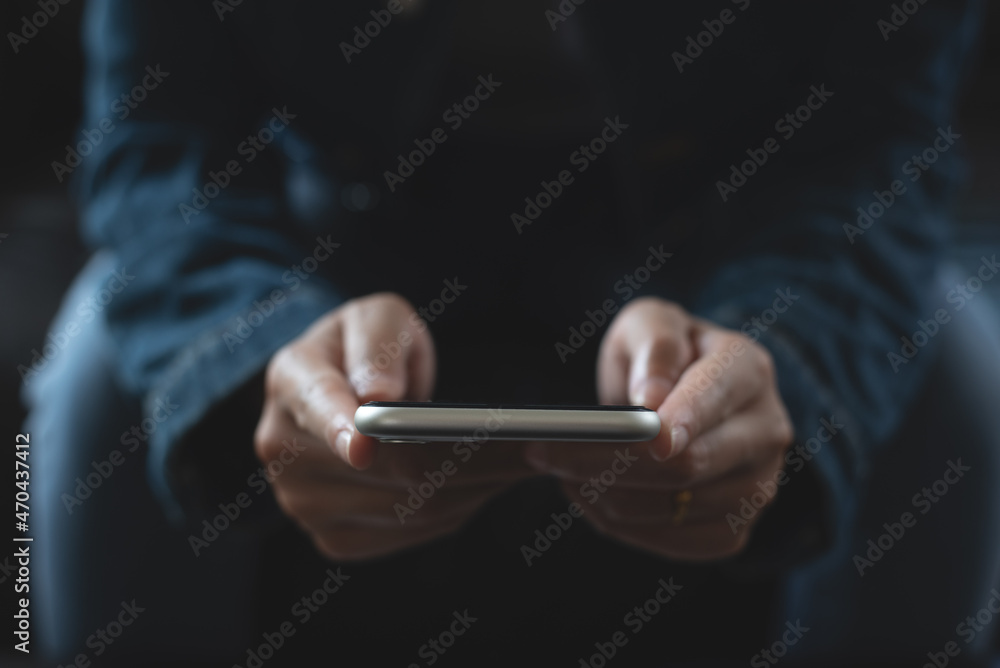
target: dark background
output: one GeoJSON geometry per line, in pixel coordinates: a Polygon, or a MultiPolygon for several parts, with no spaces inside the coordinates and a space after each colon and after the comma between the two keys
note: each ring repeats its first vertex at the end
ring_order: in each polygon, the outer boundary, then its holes
{"type": "MultiPolygon", "coordinates": [[[[78,236],[76,215],[66,182],[58,183],[50,162],[63,159],[66,144],[79,140],[77,124],[81,109],[82,59],[78,33],[85,0],[71,0],[15,54],[7,36],[10,31],[20,31],[22,17],[39,11],[37,4],[23,0],[5,0],[0,7],[0,102],[0,130],[3,134],[0,167],[0,285],[2,292],[0,339],[0,440],[11,446],[25,417],[19,396],[18,364],[30,365],[33,348],[41,348],[47,328],[64,291],[89,254],[78,236]]],[[[962,134],[969,167],[968,180],[958,209],[954,259],[973,270],[984,252],[1000,252],[1000,25],[1000,8],[991,4],[980,44],[980,60],[972,72],[956,130],[962,134]]],[[[10,629],[4,622],[0,664],[11,665],[10,629]]],[[[1000,284],[988,285],[998,316],[1000,320],[1000,284]]],[[[0,582],[4,602],[9,601],[13,588],[12,578],[0,582]]],[[[0,549],[0,562],[13,551],[6,542],[0,549]]],[[[4,608],[0,614],[7,621],[13,613],[4,608]]],[[[1,488],[10,490],[8,481],[1,488]]]]}

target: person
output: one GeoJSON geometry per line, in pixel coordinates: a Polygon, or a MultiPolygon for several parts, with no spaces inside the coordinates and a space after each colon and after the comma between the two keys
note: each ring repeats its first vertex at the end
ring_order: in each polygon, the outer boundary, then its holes
{"type": "Polygon", "coordinates": [[[907,354],[899,344],[933,308],[933,269],[942,259],[958,157],[952,112],[981,9],[976,1],[893,9],[861,2],[816,6],[736,0],[722,5],[582,4],[411,2],[278,5],[97,0],[87,7],[86,151],[73,169],[87,240],[103,250],[68,304],[117,270],[132,276],[73,346],[92,340],[102,354],[58,361],[85,367],[105,406],[72,409],[92,445],[64,460],[72,438],[43,415],[41,392],[55,381],[37,380],[35,422],[53,444],[45,460],[53,499],[112,447],[125,414],[149,480],[128,460],[86,498],[44,507],[50,578],[42,601],[50,656],[99,655],[87,638],[125,599],[149,610],[117,638],[101,641],[111,657],[287,666],[319,656],[372,663],[580,663],[732,659],[765,666],[781,657],[920,658],[921,640],[900,636],[847,643],[852,597],[805,602],[790,578],[817,563],[847,564],[870,474],[934,366],[932,353],[907,354]],[[658,412],[664,428],[647,444],[514,443],[380,444],[353,429],[353,412],[364,401],[430,401],[641,404],[658,412]],[[69,548],[78,561],[69,565],[54,546],[69,548]]]}

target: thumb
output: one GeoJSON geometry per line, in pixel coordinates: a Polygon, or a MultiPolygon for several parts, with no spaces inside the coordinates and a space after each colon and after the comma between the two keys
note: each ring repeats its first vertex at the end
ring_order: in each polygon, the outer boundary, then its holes
{"type": "Polygon", "coordinates": [[[663,403],[687,364],[690,346],[683,337],[671,337],[663,335],[657,335],[639,345],[638,349],[631,352],[631,360],[628,379],[629,399],[633,405],[641,405],[654,411],[663,403]]]}
{"type": "Polygon", "coordinates": [[[628,384],[629,399],[633,405],[640,405],[655,411],[665,400],[687,366],[693,362],[694,348],[691,336],[693,321],[683,308],[665,302],[655,301],[635,311],[635,320],[629,324],[624,337],[626,357],[629,361],[628,384]]]}
{"type": "Polygon", "coordinates": [[[687,366],[692,363],[695,353],[691,337],[694,322],[683,309],[671,303],[656,299],[642,299],[620,313],[608,335],[607,346],[602,346],[599,362],[599,388],[603,400],[622,401],[627,397],[630,403],[655,410],[663,403],[687,366]]]}
{"type": "Polygon", "coordinates": [[[346,320],[344,334],[344,368],[360,402],[376,401],[428,400],[433,386],[435,365],[433,346],[424,324],[416,318],[406,317],[412,310],[405,308],[385,308],[371,311],[359,317],[346,320]]]}

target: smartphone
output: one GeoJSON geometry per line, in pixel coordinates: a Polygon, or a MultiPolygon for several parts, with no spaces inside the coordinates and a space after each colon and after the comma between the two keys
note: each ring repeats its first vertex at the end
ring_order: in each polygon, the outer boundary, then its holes
{"type": "Polygon", "coordinates": [[[566,406],[457,404],[421,402],[369,402],[356,409],[355,424],[359,432],[387,443],[415,443],[459,441],[469,439],[479,442],[486,440],[531,440],[609,442],[640,442],[652,440],[659,432],[661,426],[657,412],[638,406],[566,406]]]}

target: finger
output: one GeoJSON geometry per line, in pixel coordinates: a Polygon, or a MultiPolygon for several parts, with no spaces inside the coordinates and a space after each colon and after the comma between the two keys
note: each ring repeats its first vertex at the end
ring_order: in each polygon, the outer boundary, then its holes
{"type": "Polygon", "coordinates": [[[619,315],[602,345],[598,361],[598,389],[600,400],[605,403],[629,403],[654,409],[659,406],[693,356],[693,347],[690,341],[690,319],[679,307],[656,299],[637,300],[619,315]]]}
{"type": "MultiPolygon", "coordinates": [[[[787,477],[781,475],[783,459],[773,459],[765,465],[748,470],[744,470],[701,486],[686,489],[691,495],[683,510],[683,523],[718,522],[728,522],[731,518],[739,518],[743,499],[757,510],[771,503],[787,477]]],[[[680,508],[676,492],[618,487],[613,487],[589,505],[610,521],[628,525],[661,524],[674,524],[680,508]]],[[[733,528],[737,528],[744,523],[737,521],[733,528]]]]}
{"type": "MultiPolygon", "coordinates": [[[[672,559],[690,561],[698,561],[720,559],[732,556],[743,550],[751,532],[745,531],[733,532],[727,523],[719,521],[685,522],[680,524],[666,523],[633,526],[620,523],[609,519],[592,507],[583,507],[584,516],[598,532],[622,543],[672,559]]],[[[566,491],[573,498],[572,492],[566,491]]]]}
{"type": "Polygon", "coordinates": [[[382,556],[422,544],[455,532],[468,522],[491,497],[493,493],[484,489],[478,499],[465,507],[465,512],[452,515],[439,521],[422,524],[415,523],[409,526],[375,527],[347,523],[339,524],[329,529],[312,532],[314,541],[320,551],[330,558],[335,560],[368,559],[382,556]]]}
{"type": "Polygon", "coordinates": [[[276,486],[275,496],[283,510],[309,531],[318,532],[342,526],[383,528],[420,526],[447,523],[458,517],[471,515],[483,502],[503,489],[504,485],[485,485],[472,489],[468,488],[454,489],[448,487],[436,488],[432,486],[418,492],[414,487],[375,487],[370,485],[345,482],[334,484],[309,481],[303,484],[276,486]]]}
{"type": "Polygon", "coordinates": [[[773,379],[773,369],[766,351],[740,335],[712,327],[705,327],[699,332],[696,339],[700,354],[697,360],[685,370],[677,384],[658,410],[662,422],[667,426],[652,443],[653,455],[664,459],[678,455],[687,445],[753,400],[773,379]]]}
{"type": "Polygon", "coordinates": [[[477,487],[494,483],[508,485],[523,479],[539,475],[538,471],[527,464],[522,453],[523,444],[515,442],[498,442],[490,444],[488,452],[473,453],[462,449],[458,457],[449,445],[437,444],[379,444],[371,464],[363,470],[328,468],[322,472],[314,471],[306,472],[310,479],[324,479],[329,482],[348,481],[379,487],[396,488],[421,485],[429,481],[445,479],[450,488],[477,487]],[[461,457],[472,454],[467,460],[461,457]]]}
{"type": "Polygon", "coordinates": [[[365,453],[352,451],[351,446],[354,433],[353,416],[359,404],[352,388],[338,365],[341,349],[338,331],[314,340],[306,339],[298,345],[285,348],[274,357],[268,367],[267,380],[268,396],[272,398],[291,414],[297,426],[319,438],[345,462],[358,468],[367,465],[365,453]]]}
{"type": "Polygon", "coordinates": [[[684,489],[726,476],[738,470],[759,465],[772,459],[786,447],[790,438],[790,430],[783,414],[772,406],[773,402],[765,398],[699,436],[679,454],[665,461],[658,461],[653,455],[652,444],[550,443],[531,445],[526,452],[526,459],[538,470],[578,483],[595,480],[606,485],[611,480],[621,487],[643,489],[684,489]]]}
{"type": "Polygon", "coordinates": [[[284,479],[295,479],[302,478],[318,481],[344,480],[357,473],[332,450],[324,439],[298,427],[290,412],[276,402],[268,401],[265,405],[255,433],[255,452],[264,466],[262,470],[272,484],[280,477],[284,479]]]}
{"type": "Polygon", "coordinates": [[[525,442],[478,440],[468,439],[449,444],[382,444],[375,461],[370,470],[373,475],[382,475],[387,479],[399,481],[408,485],[418,485],[434,478],[447,477],[449,486],[475,486],[493,483],[509,484],[525,478],[538,475],[538,471],[528,464],[524,456],[525,442]]]}
{"type": "Polygon", "coordinates": [[[553,475],[568,482],[587,483],[598,489],[618,484],[644,487],[658,486],[657,480],[660,464],[652,459],[645,444],[565,442],[530,442],[525,449],[525,459],[536,471],[553,475]]]}

